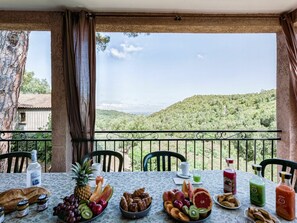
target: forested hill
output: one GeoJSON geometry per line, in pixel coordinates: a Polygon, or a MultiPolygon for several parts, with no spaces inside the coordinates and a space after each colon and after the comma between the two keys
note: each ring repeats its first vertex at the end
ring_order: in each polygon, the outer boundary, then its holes
{"type": "Polygon", "coordinates": [[[228,129],[232,130],[239,129],[276,129],[276,94],[275,90],[267,90],[260,93],[229,95],[197,95],[187,98],[180,102],[174,104],[165,109],[148,116],[131,115],[126,113],[106,111],[97,111],[97,119],[96,126],[96,130],[182,130],[207,130],[228,129]],[[110,115],[114,113],[116,115],[110,115]]]}

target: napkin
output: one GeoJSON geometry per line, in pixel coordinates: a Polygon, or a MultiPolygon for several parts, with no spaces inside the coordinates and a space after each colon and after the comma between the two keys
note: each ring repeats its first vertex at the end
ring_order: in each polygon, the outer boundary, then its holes
{"type": "Polygon", "coordinates": [[[182,185],[185,179],[187,183],[189,181],[190,181],[192,185],[200,185],[203,183],[201,182],[196,182],[191,179],[186,179],[175,177],[177,178],[173,178],[174,183],[177,185],[182,185]]]}

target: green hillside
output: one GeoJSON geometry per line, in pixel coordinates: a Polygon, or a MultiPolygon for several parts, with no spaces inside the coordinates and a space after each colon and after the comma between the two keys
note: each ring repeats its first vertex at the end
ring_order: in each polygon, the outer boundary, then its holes
{"type": "Polygon", "coordinates": [[[207,130],[226,129],[233,130],[238,129],[242,130],[253,129],[276,129],[276,90],[267,90],[259,93],[228,95],[196,95],[185,99],[149,116],[142,116],[113,111],[107,111],[97,110],[96,130],[207,130]]]}

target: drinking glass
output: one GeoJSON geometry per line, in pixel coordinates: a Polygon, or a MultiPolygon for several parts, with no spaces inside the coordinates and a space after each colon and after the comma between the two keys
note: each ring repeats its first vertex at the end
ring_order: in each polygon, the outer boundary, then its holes
{"type": "Polygon", "coordinates": [[[200,182],[201,180],[201,171],[196,169],[195,168],[192,172],[193,177],[193,181],[196,182],[200,182]]]}

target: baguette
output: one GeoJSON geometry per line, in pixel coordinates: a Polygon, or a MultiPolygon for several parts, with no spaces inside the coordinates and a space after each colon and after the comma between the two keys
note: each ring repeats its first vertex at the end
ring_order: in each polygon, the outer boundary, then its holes
{"type": "Polygon", "coordinates": [[[7,213],[14,211],[19,201],[26,199],[28,200],[29,204],[32,204],[37,202],[38,198],[41,194],[45,194],[49,195],[50,194],[48,190],[44,188],[40,187],[28,187],[30,188],[25,188],[19,189],[21,188],[15,189],[11,189],[0,193],[0,206],[4,207],[4,212],[7,213]]]}

